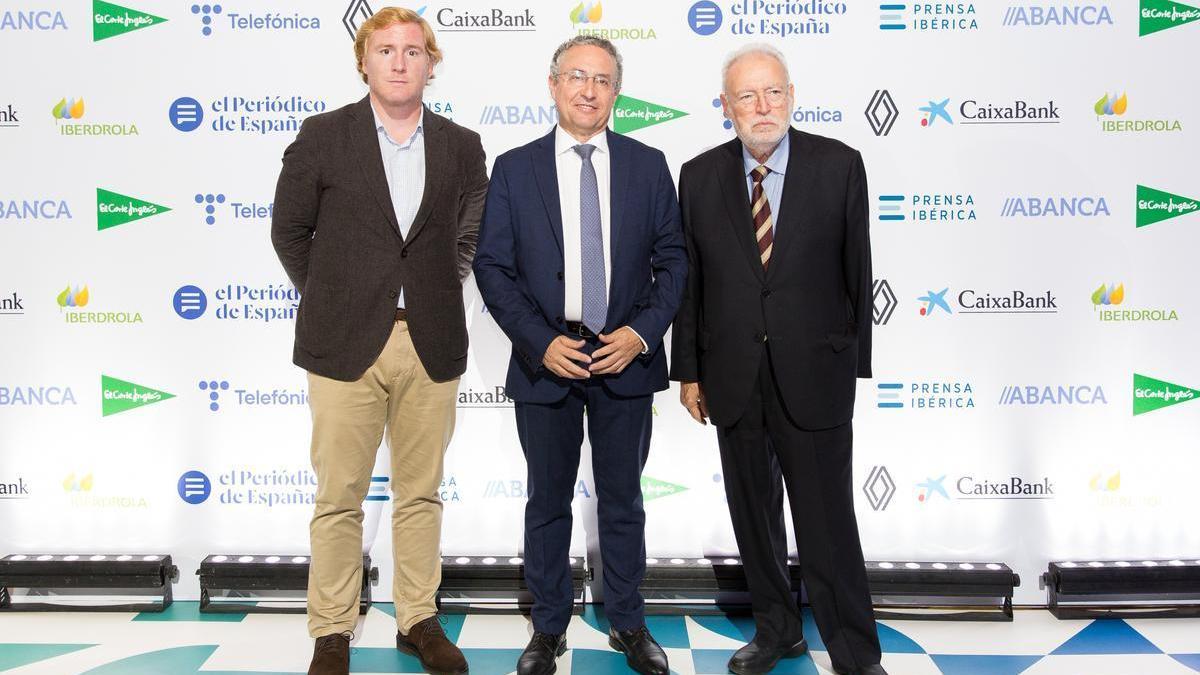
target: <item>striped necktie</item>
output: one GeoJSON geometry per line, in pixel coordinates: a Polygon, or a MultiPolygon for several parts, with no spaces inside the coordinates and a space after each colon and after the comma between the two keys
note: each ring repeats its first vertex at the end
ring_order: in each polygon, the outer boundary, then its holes
{"type": "Polygon", "coordinates": [[[751,196],[752,208],[752,215],[761,263],[767,269],[773,245],[773,226],[770,206],[763,185],[763,181],[770,170],[764,165],[758,165],[751,173],[753,183],[751,196]]]}

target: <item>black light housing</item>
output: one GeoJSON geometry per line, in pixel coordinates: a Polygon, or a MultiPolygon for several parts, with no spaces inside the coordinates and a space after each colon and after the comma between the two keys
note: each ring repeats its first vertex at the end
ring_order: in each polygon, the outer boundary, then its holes
{"type": "Polygon", "coordinates": [[[1048,610],[1060,619],[1200,617],[1200,559],[1178,559],[1142,560],[1134,559],[1084,562],[1072,561],[1051,562],[1039,581],[1047,593],[1048,610]]]}
{"type": "MultiPolygon", "coordinates": [[[[302,555],[249,555],[213,554],[204,558],[197,573],[200,577],[201,596],[199,610],[204,613],[305,613],[310,557],[302,555]]],[[[364,555],[359,614],[365,614],[371,605],[370,585],[378,579],[378,569],[371,567],[371,557],[364,555]]]]}
{"type": "Polygon", "coordinates": [[[869,561],[866,565],[868,582],[877,619],[1006,621],[1013,621],[1012,599],[1016,587],[1020,586],[1020,578],[1007,564],[995,562],[905,561],[869,561]]]}
{"type": "Polygon", "coordinates": [[[169,554],[65,554],[31,553],[27,554],[11,554],[0,558],[0,611],[76,611],[161,612],[173,603],[172,582],[178,579],[178,571],[169,554]]]}
{"type": "MultiPolygon", "coordinates": [[[[527,613],[531,610],[533,598],[524,580],[524,560],[520,557],[474,556],[442,557],[442,581],[437,596],[438,610],[450,614],[508,614],[527,613]]],[[[581,557],[571,557],[570,561],[573,595],[572,614],[583,614],[585,584],[592,578],[581,557]]]]}

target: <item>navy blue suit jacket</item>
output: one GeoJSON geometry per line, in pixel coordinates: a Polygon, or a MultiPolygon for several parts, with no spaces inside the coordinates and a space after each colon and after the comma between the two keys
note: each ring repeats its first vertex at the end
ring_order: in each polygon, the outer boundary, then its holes
{"type": "MultiPolygon", "coordinates": [[[[519,402],[552,403],[565,397],[571,381],[554,375],[541,362],[551,341],[566,331],[564,313],[564,267],[562,223],[554,150],[554,132],[499,156],[493,166],[474,265],[476,280],[487,308],[513,344],[506,384],[507,395],[519,402]]],[[[605,334],[628,324],[647,343],[648,353],[635,358],[621,374],[600,376],[609,393],[619,396],[642,396],[668,388],[664,336],[679,307],[686,284],[687,258],[674,185],[663,152],[608,130],[607,139],[610,154],[611,218],[608,254],[612,263],[605,334]]]]}

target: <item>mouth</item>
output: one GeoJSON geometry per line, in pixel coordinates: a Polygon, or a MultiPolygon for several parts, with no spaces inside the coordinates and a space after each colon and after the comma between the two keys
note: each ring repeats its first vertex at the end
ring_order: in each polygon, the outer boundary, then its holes
{"type": "Polygon", "coordinates": [[[597,105],[593,104],[580,102],[573,105],[578,110],[589,113],[597,111],[599,109],[597,105]]]}

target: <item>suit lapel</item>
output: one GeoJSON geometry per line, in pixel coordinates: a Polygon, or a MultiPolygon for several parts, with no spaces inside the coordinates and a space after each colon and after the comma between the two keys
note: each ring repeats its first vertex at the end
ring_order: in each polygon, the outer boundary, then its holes
{"type": "Polygon", "coordinates": [[[406,243],[412,242],[428,220],[439,195],[444,186],[450,181],[450,173],[454,170],[449,153],[448,141],[444,118],[427,109],[424,111],[423,136],[425,163],[425,182],[421,202],[405,239],[406,243]]]}
{"type": "Polygon", "coordinates": [[[563,226],[558,187],[556,160],[554,151],[555,127],[548,135],[535,142],[532,154],[533,171],[560,255],[563,256],[563,226]]]}
{"type": "Polygon", "coordinates": [[[789,129],[790,148],[779,209],[780,213],[790,217],[786,223],[777,220],[770,263],[768,267],[768,278],[777,266],[775,262],[783,260],[793,242],[801,235],[800,229],[804,226],[804,214],[812,213],[811,189],[815,168],[810,146],[804,134],[794,129],[789,129]]]}
{"type": "Polygon", "coordinates": [[[368,191],[374,198],[394,233],[399,237],[399,230],[382,160],[374,117],[368,95],[355,106],[350,122],[350,138],[364,175],[368,191]]]}
{"type": "Polygon", "coordinates": [[[742,146],[739,140],[735,139],[723,146],[722,161],[717,169],[720,188],[728,215],[727,220],[752,271],[760,281],[764,279],[764,273],[758,251],[758,246],[754,236],[754,226],[751,217],[751,207],[747,190],[742,154],[742,146]]]}

